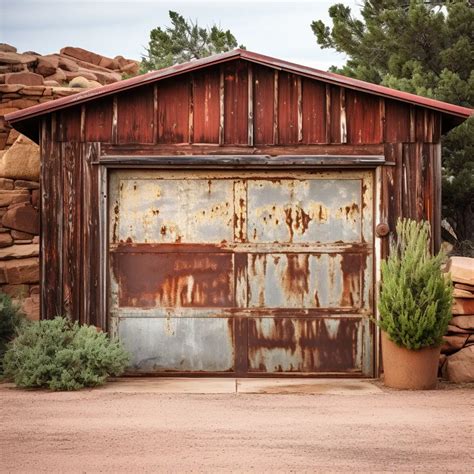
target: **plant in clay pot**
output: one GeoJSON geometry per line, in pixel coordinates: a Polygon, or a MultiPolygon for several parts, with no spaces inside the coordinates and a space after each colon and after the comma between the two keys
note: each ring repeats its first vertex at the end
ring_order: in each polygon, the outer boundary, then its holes
{"type": "Polygon", "coordinates": [[[382,330],[382,353],[384,372],[384,384],[390,387],[404,389],[432,389],[436,387],[440,348],[451,316],[452,300],[452,283],[442,272],[443,254],[431,255],[430,250],[430,227],[428,222],[418,222],[408,219],[399,219],[396,229],[397,233],[390,246],[390,255],[381,265],[382,281],[379,302],[379,319],[377,323],[382,330]]]}

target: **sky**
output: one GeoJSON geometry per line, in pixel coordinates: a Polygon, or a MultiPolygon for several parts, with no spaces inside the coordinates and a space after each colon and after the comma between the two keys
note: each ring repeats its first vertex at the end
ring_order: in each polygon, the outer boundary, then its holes
{"type": "Polygon", "coordinates": [[[174,10],[186,17],[198,21],[201,26],[217,23],[224,29],[230,29],[240,43],[249,50],[325,70],[332,65],[342,65],[345,61],[345,56],[330,50],[321,50],[310,27],[312,20],[319,19],[329,22],[328,9],[332,3],[344,3],[357,11],[361,0],[306,0],[286,1],[256,0],[227,0],[213,1],[191,0],[130,0],[126,1],[108,0],[87,1],[73,0],[0,0],[0,43],[8,43],[18,48],[18,52],[33,51],[43,54],[55,53],[65,46],[81,47],[109,57],[120,55],[134,59],[140,59],[148,42],[150,30],[156,27],[169,25],[168,10],[174,10]]]}

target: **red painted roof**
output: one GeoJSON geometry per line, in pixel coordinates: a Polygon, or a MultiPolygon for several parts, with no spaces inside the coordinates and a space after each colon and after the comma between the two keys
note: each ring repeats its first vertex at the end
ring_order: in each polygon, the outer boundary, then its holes
{"type": "Polygon", "coordinates": [[[86,90],[77,94],[37,105],[8,114],[4,117],[8,122],[15,123],[71,106],[87,102],[105,96],[133,88],[177,75],[239,58],[263,65],[341,86],[360,91],[401,101],[428,108],[453,116],[466,119],[471,116],[474,110],[469,108],[459,106],[378,85],[329,72],[322,71],[309,67],[292,63],[245,50],[237,49],[232,51],[185,63],[176,65],[101,87],[86,90]]]}

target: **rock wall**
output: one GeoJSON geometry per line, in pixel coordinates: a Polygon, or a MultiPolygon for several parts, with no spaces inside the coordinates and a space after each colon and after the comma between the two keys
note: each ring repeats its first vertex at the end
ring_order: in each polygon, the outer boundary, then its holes
{"type": "Polygon", "coordinates": [[[39,180],[40,154],[38,145],[23,136],[7,125],[4,119],[5,114],[76,93],[86,88],[96,87],[121,80],[124,75],[133,75],[138,72],[139,64],[135,61],[118,56],[112,59],[79,48],[65,47],[57,54],[42,56],[33,52],[19,54],[14,47],[0,43],[0,290],[10,295],[21,304],[23,310],[30,319],[38,319],[40,298],[39,283],[39,233],[40,229],[39,206],[40,197],[39,180]]]}
{"type": "Polygon", "coordinates": [[[454,285],[454,293],[453,316],[448,327],[448,332],[444,337],[444,344],[441,350],[442,354],[440,362],[442,375],[452,382],[461,383],[474,382],[474,258],[460,257],[451,257],[447,270],[449,271],[454,285]]]}

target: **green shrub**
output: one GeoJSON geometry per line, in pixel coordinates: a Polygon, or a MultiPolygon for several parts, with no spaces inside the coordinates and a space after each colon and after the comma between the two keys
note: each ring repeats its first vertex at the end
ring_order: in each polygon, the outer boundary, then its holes
{"type": "Polygon", "coordinates": [[[11,298],[7,294],[0,292],[0,376],[3,372],[3,358],[6,351],[7,344],[15,338],[17,328],[26,321],[23,314],[18,306],[12,302],[11,298]]]}
{"type": "Polygon", "coordinates": [[[452,283],[442,274],[441,267],[444,255],[440,253],[434,256],[429,253],[430,229],[428,222],[418,223],[406,218],[397,222],[397,236],[391,244],[390,256],[381,264],[382,280],[379,304],[380,319],[377,323],[387,334],[391,340],[400,346],[415,350],[420,348],[441,345],[442,337],[446,332],[448,323],[451,318],[452,294],[452,283]]]}
{"type": "Polygon", "coordinates": [[[111,341],[105,333],[98,332],[94,326],[80,325],[61,317],[57,317],[53,320],[45,320],[33,323],[20,329],[17,337],[9,344],[4,360],[5,375],[13,380],[18,387],[44,387],[54,390],[76,390],[84,387],[102,385],[109,375],[120,375],[124,370],[128,361],[128,355],[119,342],[111,341]]]}

